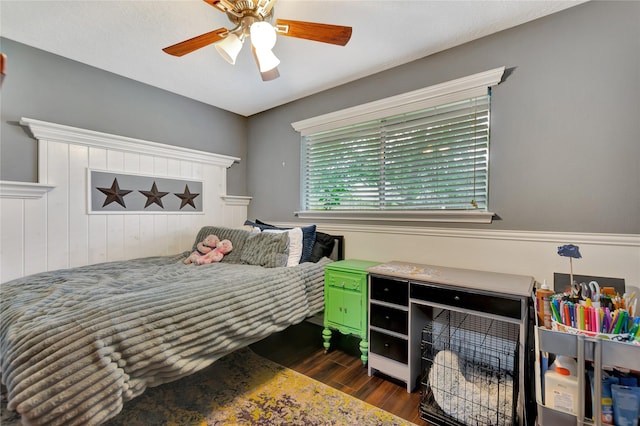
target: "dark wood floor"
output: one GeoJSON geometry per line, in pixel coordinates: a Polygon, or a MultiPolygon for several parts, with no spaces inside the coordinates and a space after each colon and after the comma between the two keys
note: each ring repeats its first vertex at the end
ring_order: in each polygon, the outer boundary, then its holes
{"type": "Polygon", "coordinates": [[[367,371],[360,360],[360,352],[358,348],[359,339],[354,336],[344,336],[337,332],[333,333],[330,351],[325,355],[321,335],[322,327],[305,321],[250,346],[256,353],[282,365],[335,388],[414,423],[423,426],[429,424],[420,419],[418,408],[420,400],[420,392],[407,393],[405,385],[375,375],[369,378],[367,371]]]}

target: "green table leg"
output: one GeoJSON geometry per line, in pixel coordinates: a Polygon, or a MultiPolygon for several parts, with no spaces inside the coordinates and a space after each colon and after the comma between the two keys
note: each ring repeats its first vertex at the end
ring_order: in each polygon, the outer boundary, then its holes
{"type": "Polygon", "coordinates": [[[369,346],[368,341],[364,340],[361,340],[359,346],[361,353],[361,358],[363,365],[366,365],[368,361],[368,350],[369,346]]]}
{"type": "Polygon", "coordinates": [[[330,342],[332,334],[332,331],[328,328],[324,328],[322,332],[323,341],[324,339],[323,345],[325,349],[325,354],[329,351],[330,346],[330,342]]]}

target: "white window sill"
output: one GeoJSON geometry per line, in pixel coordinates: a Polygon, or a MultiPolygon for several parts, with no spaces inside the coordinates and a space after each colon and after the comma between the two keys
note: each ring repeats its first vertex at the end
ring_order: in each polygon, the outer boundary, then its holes
{"type": "Polygon", "coordinates": [[[467,223],[491,223],[495,213],[482,211],[468,210],[407,211],[366,211],[360,210],[348,211],[327,210],[325,211],[301,211],[295,212],[296,216],[302,219],[346,220],[357,221],[373,221],[378,220],[398,222],[444,222],[467,223]]]}

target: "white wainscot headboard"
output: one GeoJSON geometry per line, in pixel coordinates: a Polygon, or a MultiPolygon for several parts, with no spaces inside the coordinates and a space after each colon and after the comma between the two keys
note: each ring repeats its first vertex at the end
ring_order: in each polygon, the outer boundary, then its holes
{"type": "Polygon", "coordinates": [[[27,118],[22,118],[21,124],[28,127],[38,141],[38,183],[0,182],[0,282],[39,272],[138,257],[173,254],[190,249],[197,232],[203,224],[233,227],[242,225],[246,218],[250,197],[226,195],[226,171],[238,158],[81,129],[27,118]],[[88,214],[88,169],[97,169],[114,173],[150,175],[154,177],[203,181],[202,212],[192,213],[88,214]]]}

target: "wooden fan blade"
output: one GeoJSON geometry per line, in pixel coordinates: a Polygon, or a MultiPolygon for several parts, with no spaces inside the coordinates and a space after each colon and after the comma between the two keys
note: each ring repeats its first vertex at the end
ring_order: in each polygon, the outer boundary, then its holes
{"type": "Polygon", "coordinates": [[[225,38],[230,31],[223,27],[207,33],[206,33],[184,41],[162,49],[166,53],[176,56],[182,56],[221,40],[225,38]]]}
{"type": "Polygon", "coordinates": [[[5,77],[5,70],[6,56],[4,53],[0,53],[0,87],[1,87],[5,77]]]}
{"type": "Polygon", "coordinates": [[[334,44],[343,46],[347,44],[350,39],[352,32],[351,27],[300,21],[279,19],[275,22],[278,33],[287,36],[306,39],[321,42],[334,44]]]}

